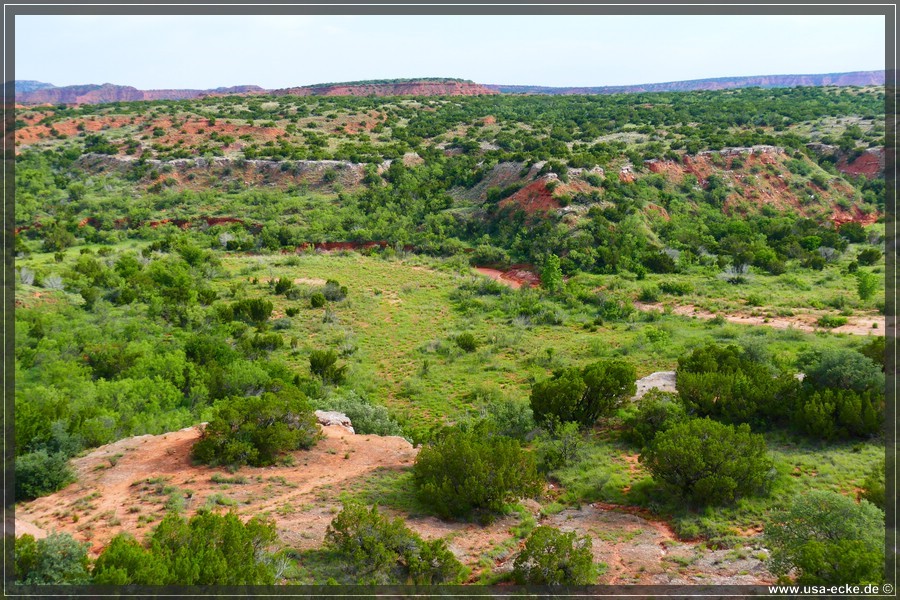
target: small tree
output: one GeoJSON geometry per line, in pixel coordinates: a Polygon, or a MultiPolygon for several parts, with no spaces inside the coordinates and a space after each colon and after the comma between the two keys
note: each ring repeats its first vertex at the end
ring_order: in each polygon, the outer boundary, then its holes
{"type": "Polygon", "coordinates": [[[391,520],[381,514],[374,505],[370,510],[356,502],[345,502],[342,510],[329,525],[325,536],[326,543],[340,553],[356,572],[355,583],[387,584],[392,583],[412,583],[418,585],[435,585],[457,582],[464,566],[458,561],[442,539],[425,541],[406,526],[399,517],[391,520]]]}
{"type": "Polygon", "coordinates": [[[874,465],[864,481],[861,496],[864,499],[884,510],[886,498],[885,470],[886,464],[883,458],[874,465]]]}
{"type": "Polygon", "coordinates": [[[56,532],[36,541],[33,536],[26,534],[15,540],[15,554],[16,580],[28,585],[79,584],[89,583],[87,545],[76,541],[70,534],[56,532]]]}
{"type": "Polygon", "coordinates": [[[263,466],[272,464],[281,452],[311,448],[318,439],[318,428],[314,414],[302,392],[292,387],[287,387],[275,392],[268,392],[258,396],[228,399],[219,404],[214,415],[193,447],[193,456],[199,461],[207,464],[244,465],[263,466]]]}
{"type": "Polygon", "coordinates": [[[700,504],[722,504],[734,502],[738,496],[754,493],[764,486],[766,476],[772,467],[772,461],[768,456],[764,438],[760,435],[751,433],[748,425],[730,426],[706,418],[688,420],[657,434],[653,441],[641,452],[640,461],[645,464],[655,480],[669,484],[686,497],[700,504]]]}
{"type": "Polygon", "coordinates": [[[514,562],[513,577],[517,583],[529,585],[589,585],[595,583],[597,573],[593,562],[591,537],[585,536],[578,536],[576,532],[564,533],[557,529],[546,526],[540,526],[533,531],[526,542],[524,549],[518,554],[514,562]]]}
{"type": "Polygon", "coordinates": [[[561,269],[559,257],[554,254],[550,254],[545,261],[540,275],[542,287],[551,292],[557,292],[562,288],[563,282],[563,277],[561,269]]]}
{"type": "Polygon", "coordinates": [[[812,490],[796,497],[790,507],[774,515],[766,526],[764,536],[771,553],[769,567],[777,575],[786,575],[792,571],[796,572],[796,581],[801,584],[880,583],[884,576],[884,513],[865,500],[857,504],[853,499],[831,491],[812,490]]]}
{"type": "Polygon", "coordinates": [[[413,476],[417,495],[423,503],[430,505],[438,515],[445,518],[467,516],[477,511],[489,518],[491,512],[499,511],[505,503],[514,498],[538,494],[542,486],[532,456],[520,447],[519,442],[496,433],[488,423],[482,422],[470,428],[452,427],[442,432],[435,441],[420,451],[413,468],[413,476]]]}
{"type": "Polygon", "coordinates": [[[877,291],[879,282],[878,277],[872,273],[862,271],[858,271],[856,275],[857,279],[857,290],[861,300],[866,301],[870,299],[874,294],[877,291]]]}
{"type": "Polygon", "coordinates": [[[554,421],[563,422],[577,422],[586,427],[593,425],[599,417],[611,413],[619,402],[633,395],[636,391],[634,367],[625,361],[619,360],[598,361],[581,369],[575,368],[568,368],[555,371],[550,379],[534,384],[531,396],[531,405],[536,422],[543,423],[554,421]]]}
{"type": "Polygon", "coordinates": [[[347,366],[345,365],[339,367],[336,365],[338,357],[336,353],[332,350],[313,350],[309,357],[311,373],[321,378],[323,384],[340,384],[344,378],[347,366]]]}

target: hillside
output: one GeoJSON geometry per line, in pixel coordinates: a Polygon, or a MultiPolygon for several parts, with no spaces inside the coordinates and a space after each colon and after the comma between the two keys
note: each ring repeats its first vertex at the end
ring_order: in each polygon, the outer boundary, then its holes
{"type": "Polygon", "coordinates": [[[208,94],[191,98],[18,107],[15,114],[15,495],[19,581],[99,584],[512,584],[525,578],[536,546],[549,542],[552,562],[571,550],[580,568],[570,581],[592,584],[772,584],[781,573],[778,538],[762,533],[805,518],[822,527],[822,502],[841,510],[842,545],[805,548],[844,575],[847,547],[860,548],[863,580],[881,581],[885,384],[886,186],[884,91],[874,86],[766,88],[583,95],[444,94],[471,81],[370,81],[316,85],[301,93],[208,94]],[[440,95],[376,95],[420,86],[440,95]],[[76,563],[71,571],[45,573],[58,559],[76,563]]]}
{"type": "Polygon", "coordinates": [[[775,88],[803,86],[881,86],[885,85],[885,71],[857,71],[851,72],[824,74],[748,76],[709,78],[692,80],[617,86],[581,87],[561,87],[487,84],[486,87],[502,93],[523,94],[608,94],[679,91],[735,89],[745,87],[775,88]]]}
{"type": "Polygon", "coordinates": [[[776,88],[802,86],[884,86],[884,71],[861,71],[828,74],[728,77],[623,86],[578,87],[559,87],[516,85],[480,84],[467,80],[448,78],[389,79],[317,84],[269,90],[253,85],[243,85],[202,90],[194,89],[176,89],[142,90],[132,87],[106,83],[101,85],[91,84],[57,87],[47,83],[19,80],[15,82],[15,102],[25,105],[56,104],[97,104],[117,102],[193,99],[208,96],[270,94],[274,96],[459,96],[502,94],[618,94],[631,93],[735,89],[747,87],[776,88]]]}

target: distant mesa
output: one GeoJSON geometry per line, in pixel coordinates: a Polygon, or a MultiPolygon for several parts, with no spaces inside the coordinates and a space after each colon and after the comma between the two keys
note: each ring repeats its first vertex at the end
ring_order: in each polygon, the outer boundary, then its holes
{"type": "Polygon", "coordinates": [[[824,74],[729,77],[623,86],[581,87],[561,87],[485,84],[479,84],[469,80],[448,78],[385,79],[318,84],[270,90],[254,85],[242,85],[209,89],[173,89],[145,90],[108,83],[66,86],[59,87],[38,81],[15,80],[16,103],[31,105],[50,104],[95,104],[117,102],[190,99],[211,96],[235,95],[358,96],[460,96],[506,94],[607,94],[731,89],[746,87],[770,88],[804,86],[881,86],[885,84],[885,72],[880,70],[824,74]]]}
{"type": "Polygon", "coordinates": [[[504,94],[546,94],[553,95],[576,94],[608,94],[710,90],[718,90],[749,87],[774,88],[808,86],[881,86],[885,84],[885,72],[881,70],[821,74],[747,76],[714,78],[622,86],[582,87],[560,87],[489,84],[485,86],[504,94]]]}

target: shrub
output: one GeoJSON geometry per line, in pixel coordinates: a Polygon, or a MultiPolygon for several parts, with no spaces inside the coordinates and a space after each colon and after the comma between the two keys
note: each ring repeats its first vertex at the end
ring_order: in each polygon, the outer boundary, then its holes
{"type": "Polygon", "coordinates": [[[648,392],[637,402],[636,411],[631,413],[624,419],[625,437],[631,442],[641,447],[651,443],[657,434],[670,428],[686,419],[687,415],[683,404],[679,402],[676,395],[653,389],[648,392]]]}
{"type": "Polygon", "coordinates": [[[336,280],[327,280],[322,292],[322,293],[326,300],[331,301],[338,301],[343,300],[346,296],[348,291],[346,286],[342,286],[336,280]]]}
{"type": "Polygon", "coordinates": [[[885,460],[882,459],[875,464],[867,476],[863,484],[863,490],[861,494],[861,498],[866,500],[885,511],[886,492],[885,483],[885,460]]]}
{"type": "Polygon", "coordinates": [[[794,413],[794,425],[802,432],[814,437],[827,440],[850,437],[864,437],[874,435],[881,431],[883,422],[884,401],[883,392],[869,390],[860,392],[846,389],[811,389],[807,388],[800,399],[794,413]]]}
{"type": "Polygon", "coordinates": [[[295,307],[288,307],[290,308],[286,308],[285,312],[286,316],[291,317],[293,317],[299,314],[299,309],[295,307]]]}
{"type": "Polygon", "coordinates": [[[407,527],[399,517],[391,520],[380,514],[374,505],[370,510],[356,502],[344,502],[342,511],[331,521],[326,533],[325,542],[340,554],[355,570],[355,583],[366,584],[412,583],[416,585],[434,585],[458,582],[464,566],[458,561],[442,539],[425,541],[407,527]]]}
{"type": "Polygon", "coordinates": [[[356,434],[370,434],[382,436],[401,436],[403,432],[402,428],[391,416],[386,407],[369,403],[364,399],[352,392],[348,392],[346,396],[322,402],[326,409],[340,412],[346,415],[350,420],[356,434]]]}
{"type": "Polygon", "coordinates": [[[521,440],[525,439],[535,428],[535,423],[532,410],[527,402],[501,397],[491,397],[482,408],[483,417],[490,422],[497,432],[501,435],[521,440]]]}
{"type": "Polygon", "coordinates": [[[535,384],[531,394],[531,405],[535,419],[539,424],[551,421],[565,422],[570,421],[577,422],[583,426],[592,426],[599,417],[611,413],[619,402],[633,395],[636,391],[634,367],[626,361],[618,360],[598,361],[581,369],[572,367],[555,371],[551,378],[535,384]]]}
{"type": "Polygon", "coordinates": [[[847,324],[848,320],[847,317],[831,315],[823,315],[817,319],[817,325],[828,329],[839,327],[847,324]]]}
{"type": "Polygon", "coordinates": [[[690,293],[693,291],[693,287],[689,282],[669,281],[663,281],[659,283],[659,288],[663,293],[682,296],[690,293]]]}
{"type": "Polygon", "coordinates": [[[87,544],[80,543],[67,533],[54,532],[46,537],[36,541],[33,536],[26,534],[15,540],[15,574],[16,580],[27,585],[84,584],[89,583],[87,544]]]}
{"type": "Polygon", "coordinates": [[[775,378],[769,367],[754,360],[752,355],[735,345],[722,346],[712,343],[694,350],[691,354],[681,357],[678,362],[676,386],[680,398],[689,414],[711,417],[731,423],[753,422],[759,424],[768,424],[789,419],[795,399],[799,391],[799,383],[790,373],[779,373],[775,378]]]}
{"type": "Polygon", "coordinates": [[[513,577],[516,583],[530,585],[589,585],[595,583],[597,572],[593,562],[591,537],[587,536],[580,536],[575,532],[565,533],[549,526],[540,526],[533,531],[527,540],[524,548],[516,557],[514,564],[513,577]]]}
{"type": "Polygon", "coordinates": [[[653,285],[649,285],[642,288],[639,294],[638,299],[643,302],[654,303],[659,300],[659,288],[653,285]]]}
{"type": "Polygon", "coordinates": [[[858,294],[861,300],[866,301],[870,299],[878,289],[879,283],[878,277],[872,273],[857,271],[856,275],[857,279],[857,288],[858,294]]]}
{"type": "Polygon", "coordinates": [[[273,310],[273,305],[270,301],[259,298],[243,299],[232,304],[231,307],[234,320],[239,320],[259,326],[262,326],[269,318],[273,310]]]}
{"type": "Polygon", "coordinates": [[[443,518],[467,516],[477,511],[487,518],[491,518],[489,513],[499,511],[505,503],[514,498],[538,494],[542,486],[532,457],[520,447],[519,442],[496,433],[489,424],[483,422],[471,428],[451,427],[441,432],[434,441],[419,452],[412,470],[417,496],[443,518]]]}
{"type": "Polygon", "coordinates": [[[310,298],[310,304],[312,308],[320,308],[326,305],[326,299],[323,293],[317,292],[312,294],[310,298]]]}
{"type": "Polygon", "coordinates": [[[473,334],[467,332],[462,334],[461,334],[455,338],[455,342],[460,348],[466,352],[472,352],[476,350],[478,346],[477,340],[473,334]]]}
{"type": "Polygon", "coordinates": [[[279,278],[274,285],[274,290],[276,294],[285,294],[293,288],[294,284],[290,279],[286,278],[279,278]]]}
{"type": "Polygon", "coordinates": [[[150,541],[151,553],[167,566],[167,579],[165,585],[272,585],[275,581],[275,568],[269,550],[278,541],[274,521],[254,516],[245,523],[233,512],[223,515],[203,511],[187,521],[176,513],[169,513],[155,529],[150,541]]]}
{"type": "Polygon", "coordinates": [[[146,585],[163,585],[169,578],[168,566],[161,558],[142,546],[139,542],[128,534],[124,533],[115,536],[106,547],[96,561],[93,568],[93,583],[99,585],[127,585],[131,584],[146,585]]]}
{"type": "Polygon", "coordinates": [[[868,266],[874,265],[881,259],[882,255],[881,251],[876,248],[866,248],[858,253],[856,261],[859,265],[868,266]]]}
{"type": "Polygon", "coordinates": [[[655,479],[674,487],[684,496],[700,504],[724,504],[734,502],[738,497],[756,492],[762,488],[773,462],[767,456],[767,449],[763,436],[751,433],[746,423],[736,427],[722,424],[706,418],[687,420],[657,434],[649,446],[641,452],[640,461],[645,464],[655,479]]]}
{"type": "Polygon", "coordinates": [[[315,417],[304,395],[297,388],[285,387],[278,391],[245,398],[232,398],[222,401],[216,408],[214,415],[193,447],[193,456],[200,462],[212,465],[242,465],[263,466],[273,464],[280,452],[311,448],[318,438],[318,428],[315,417]]]}
{"type": "Polygon", "coordinates": [[[886,351],[885,340],[885,336],[876,336],[863,347],[857,350],[861,354],[871,360],[876,364],[880,365],[883,373],[885,371],[886,351]]]}
{"type": "Polygon", "coordinates": [[[540,471],[546,473],[575,463],[581,455],[585,446],[584,439],[578,423],[570,422],[556,425],[550,432],[543,432],[534,440],[534,450],[540,471]]]}
{"type": "Polygon", "coordinates": [[[883,391],[885,382],[884,375],[880,366],[867,357],[853,350],[847,349],[830,349],[822,351],[805,353],[800,356],[798,361],[805,374],[804,385],[819,388],[836,388],[862,391],[870,389],[878,392],[883,391]]]}
{"type": "Polygon", "coordinates": [[[28,500],[55,492],[74,480],[74,474],[69,467],[66,455],[60,452],[50,453],[42,449],[17,457],[15,461],[15,496],[17,501],[28,500]]]}
{"type": "Polygon", "coordinates": [[[769,567],[775,575],[785,575],[794,571],[797,583],[814,585],[819,584],[859,583],[882,582],[884,575],[884,538],[885,534],[884,515],[878,508],[866,501],[857,504],[853,499],[831,491],[812,490],[795,497],[790,507],[775,514],[766,525],[764,534],[767,546],[771,551],[769,567]]]}
{"type": "Polygon", "coordinates": [[[321,378],[323,384],[332,384],[339,385],[343,380],[348,366],[344,365],[339,367],[336,365],[338,357],[334,350],[313,350],[309,356],[310,368],[311,373],[321,378]]]}

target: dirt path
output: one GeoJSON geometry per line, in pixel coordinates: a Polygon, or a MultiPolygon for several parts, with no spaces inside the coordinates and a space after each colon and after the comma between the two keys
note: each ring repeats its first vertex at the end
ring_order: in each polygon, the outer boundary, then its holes
{"type": "MultiPolygon", "coordinates": [[[[812,311],[806,314],[789,317],[768,317],[738,313],[721,316],[730,322],[742,324],[760,325],[783,329],[793,328],[798,330],[811,332],[820,331],[829,331],[833,333],[841,333],[866,336],[870,335],[885,336],[885,316],[879,315],[848,317],[848,323],[842,326],[829,329],[816,325],[818,318],[828,313],[821,311],[812,311]]],[[[673,314],[707,319],[712,319],[719,315],[691,305],[671,306],[673,314]]],[[[641,311],[663,311],[668,307],[661,303],[650,303],[634,302],[634,307],[641,311]]]]}
{"type": "Polygon", "coordinates": [[[191,465],[190,450],[199,433],[197,428],[189,428],[164,435],[129,438],[100,448],[71,462],[79,480],[55,494],[16,506],[16,518],[24,523],[47,531],[58,530],[69,532],[78,539],[92,542],[91,554],[97,554],[113,536],[122,531],[130,531],[139,536],[153,527],[167,511],[166,504],[182,504],[186,515],[190,516],[206,503],[227,508],[233,507],[243,516],[271,513],[281,534],[289,541],[299,540],[301,547],[320,545],[324,532],[339,504],[338,495],[327,490],[384,468],[393,469],[406,468],[412,464],[416,451],[404,438],[352,435],[340,426],[323,427],[325,438],[312,450],[293,453],[295,465],[260,468],[245,467],[233,475],[222,469],[191,465]],[[215,474],[221,483],[211,480],[215,474]]]}
{"type": "MultiPolygon", "coordinates": [[[[206,504],[216,510],[234,510],[245,518],[264,514],[274,519],[280,538],[289,546],[301,550],[321,547],[329,524],[339,510],[341,494],[352,493],[386,471],[407,469],[413,464],[417,451],[403,438],[351,434],[341,426],[323,426],[324,437],[312,450],[292,453],[294,465],[259,468],[242,467],[237,473],[191,464],[190,449],[200,432],[194,427],[162,435],[129,438],[101,447],[71,462],[79,480],[55,494],[17,505],[15,515],[18,533],[45,534],[56,530],[70,533],[77,539],[91,543],[90,554],[96,557],[114,535],[125,530],[142,539],[175,503],[189,517],[206,504]]],[[[600,583],[764,583],[772,580],[757,558],[719,556],[699,544],[680,542],[666,523],[639,509],[599,503],[542,517],[540,505],[531,499],[522,503],[537,522],[592,536],[595,559],[610,565],[600,583]]],[[[484,571],[496,574],[511,571],[515,556],[525,542],[515,534],[523,519],[512,513],[487,525],[443,520],[423,515],[410,515],[383,506],[382,511],[404,518],[409,527],[427,539],[442,537],[460,560],[473,569],[469,582],[476,582],[484,571]]],[[[755,548],[751,537],[747,545],[755,548]]]]}
{"type": "Polygon", "coordinates": [[[475,267],[474,270],[483,275],[505,284],[514,289],[519,289],[524,285],[530,287],[538,287],[540,284],[540,280],[537,274],[523,265],[518,267],[513,267],[508,270],[502,270],[486,267],[475,267]]]}

